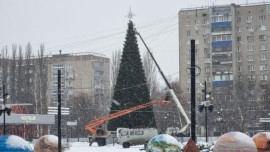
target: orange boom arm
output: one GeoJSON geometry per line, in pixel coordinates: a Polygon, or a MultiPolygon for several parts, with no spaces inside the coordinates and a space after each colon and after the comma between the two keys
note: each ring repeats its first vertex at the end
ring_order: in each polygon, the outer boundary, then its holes
{"type": "Polygon", "coordinates": [[[153,100],[153,101],[140,105],[134,107],[116,112],[115,113],[104,116],[91,121],[90,122],[89,124],[85,126],[85,129],[88,130],[95,135],[97,135],[97,127],[103,124],[107,121],[124,115],[140,109],[142,109],[152,105],[160,103],[161,104],[169,104],[170,102],[171,101],[159,100],[153,100]]]}

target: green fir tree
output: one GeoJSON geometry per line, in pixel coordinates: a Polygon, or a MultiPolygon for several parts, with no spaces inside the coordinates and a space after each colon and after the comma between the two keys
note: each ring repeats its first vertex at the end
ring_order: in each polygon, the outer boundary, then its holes
{"type": "MultiPolygon", "coordinates": [[[[121,59],[120,67],[117,79],[116,86],[115,84],[113,99],[117,102],[112,102],[111,110],[110,113],[114,113],[118,111],[126,109],[149,102],[150,100],[150,96],[149,89],[147,85],[142,63],[135,34],[134,26],[132,21],[129,21],[128,28],[125,41],[121,59]]],[[[112,131],[117,129],[121,127],[130,128],[143,128],[156,127],[156,124],[153,111],[153,107],[151,106],[146,108],[121,116],[115,119],[110,120],[108,124],[108,130],[112,131]]]]}

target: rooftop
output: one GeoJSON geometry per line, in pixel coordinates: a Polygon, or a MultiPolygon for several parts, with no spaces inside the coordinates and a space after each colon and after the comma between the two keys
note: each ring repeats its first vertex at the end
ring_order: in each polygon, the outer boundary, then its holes
{"type": "Polygon", "coordinates": [[[238,6],[247,7],[251,6],[266,5],[270,5],[270,2],[257,2],[259,3],[254,3],[240,4],[236,5],[235,3],[225,5],[221,5],[205,6],[198,7],[188,8],[182,8],[180,11],[180,12],[185,11],[190,11],[199,10],[211,8],[216,7],[221,7],[234,5],[238,6]]]}

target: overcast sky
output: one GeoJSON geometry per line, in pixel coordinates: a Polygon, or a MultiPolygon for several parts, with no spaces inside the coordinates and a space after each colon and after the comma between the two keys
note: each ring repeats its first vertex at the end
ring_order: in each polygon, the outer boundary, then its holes
{"type": "MultiPolygon", "coordinates": [[[[110,58],[113,51],[118,50],[122,50],[126,32],[128,20],[127,15],[130,8],[136,16],[132,19],[137,29],[145,40],[147,44],[152,51],[164,74],[168,76],[178,77],[179,68],[178,37],[178,22],[177,15],[181,8],[199,7],[207,5],[214,5],[235,3],[245,4],[248,0],[0,0],[0,49],[7,45],[10,49],[12,44],[22,45],[24,48],[28,41],[33,45],[33,52],[36,56],[40,43],[45,43],[46,54],[56,54],[61,49],[62,53],[93,52],[102,54],[110,58]]],[[[146,50],[139,39],[139,47],[142,55],[146,50]]],[[[261,0],[249,0],[248,3],[261,2],[261,0]]]]}

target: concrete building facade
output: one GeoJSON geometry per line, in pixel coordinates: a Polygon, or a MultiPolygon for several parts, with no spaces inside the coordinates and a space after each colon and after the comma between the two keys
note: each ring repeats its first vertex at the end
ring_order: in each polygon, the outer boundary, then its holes
{"type": "MultiPolygon", "coordinates": [[[[261,4],[237,5],[234,4],[229,5],[200,8],[182,9],[179,13],[179,49],[180,55],[179,59],[180,75],[180,82],[185,93],[190,94],[190,75],[187,70],[190,66],[190,40],[195,38],[196,48],[196,74],[196,84],[206,81],[209,86],[222,84],[230,82],[231,84],[235,81],[240,81],[256,79],[263,81],[268,80],[269,70],[268,66],[270,66],[269,53],[270,47],[269,42],[270,36],[269,32],[270,28],[270,4],[261,4]]],[[[198,95],[198,101],[202,101],[200,88],[196,88],[196,92],[198,95]]]]}
{"type": "Polygon", "coordinates": [[[89,53],[83,54],[68,54],[54,55],[48,58],[48,84],[49,82],[48,91],[48,97],[50,97],[50,105],[55,105],[57,102],[57,72],[60,68],[61,72],[61,81],[62,95],[63,103],[66,105],[70,99],[81,94],[86,94],[96,99],[94,100],[103,99],[106,95],[108,96],[110,92],[110,62],[109,58],[96,54],[89,53]]]}
{"type": "MultiPolygon", "coordinates": [[[[196,99],[197,105],[204,100],[204,94],[201,89],[205,88],[199,85],[207,81],[207,91],[212,92],[212,95],[225,92],[224,87],[226,85],[232,86],[239,82],[255,82],[261,85],[265,85],[269,83],[270,65],[270,43],[270,3],[256,3],[252,4],[240,5],[232,4],[228,5],[183,9],[179,11],[179,65],[180,71],[179,75],[180,79],[180,85],[183,91],[187,96],[187,102],[190,102],[190,75],[189,71],[190,65],[190,40],[195,39],[196,49],[196,99]]],[[[264,96],[258,96],[256,97],[251,97],[252,100],[261,100],[264,96]]],[[[225,100],[232,100],[232,95],[227,95],[225,100]]]]}

